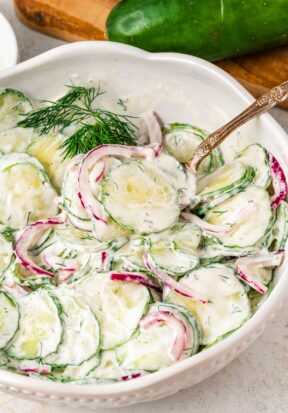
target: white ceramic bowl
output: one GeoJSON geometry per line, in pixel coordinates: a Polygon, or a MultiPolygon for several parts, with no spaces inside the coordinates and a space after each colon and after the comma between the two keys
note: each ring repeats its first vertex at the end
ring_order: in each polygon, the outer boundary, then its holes
{"type": "Polygon", "coordinates": [[[17,62],[18,53],[18,49],[16,37],[14,32],[10,24],[1,12],[0,15],[0,70],[14,66],[17,62]]]}
{"type": "MultiPolygon", "coordinates": [[[[7,86],[21,89],[37,97],[47,98],[52,97],[71,79],[82,82],[92,77],[101,79],[111,84],[118,96],[128,93],[141,110],[150,105],[159,112],[164,121],[187,121],[212,131],[232,117],[253,101],[251,95],[237,82],[222,70],[211,64],[198,58],[177,54],[151,54],[129,46],[103,42],[83,42],[66,45],[47,52],[0,74],[0,86],[7,86]],[[139,100],[137,94],[145,94],[145,99],[139,100]]],[[[276,286],[267,300],[255,315],[241,328],[229,337],[213,347],[161,371],[128,382],[98,385],[77,385],[48,382],[18,375],[14,373],[0,370],[0,389],[29,398],[76,407],[118,407],[165,397],[199,382],[212,375],[241,353],[264,329],[270,323],[284,298],[288,283],[287,258],[278,273],[276,286]]],[[[241,128],[241,132],[233,135],[224,144],[223,150],[229,155],[233,148],[243,146],[249,142],[260,141],[276,155],[287,173],[287,160],[283,156],[288,153],[288,142],[286,133],[273,119],[270,115],[265,115],[241,128]]]]}

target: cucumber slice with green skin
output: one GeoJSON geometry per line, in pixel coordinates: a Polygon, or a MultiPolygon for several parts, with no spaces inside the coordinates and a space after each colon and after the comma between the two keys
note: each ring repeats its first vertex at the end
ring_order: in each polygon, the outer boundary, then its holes
{"type": "Polygon", "coordinates": [[[45,174],[45,171],[42,164],[35,158],[32,157],[27,154],[23,153],[11,152],[13,153],[6,154],[1,156],[0,159],[0,170],[1,172],[7,169],[8,167],[20,164],[31,164],[37,168],[43,171],[43,174],[45,174]]]}
{"type": "Polygon", "coordinates": [[[28,157],[32,162],[23,162],[21,158],[18,163],[15,158],[15,163],[9,165],[11,158],[16,157],[16,154],[10,154],[14,156],[4,155],[0,160],[0,219],[3,224],[14,229],[20,229],[29,223],[44,218],[44,217],[57,215],[58,209],[55,201],[57,196],[56,192],[51,186],[49,181],[43,169],[37,167],[33,159],[22,153],[20,159],[23,155],[28,157]]]}
{"type": "Polygon", "coordinates": [[[200,325],[203,335],[201,342],[202,345],[209,345],[213,343],[218,339],[233,330],[237,329],[246,321],[250,318],[251,314],[249,300],[246,293],[245,288],[236,276],[232,268],[222,264],[213,264],[206,267],[202,267],[195,270],[181,279],[179,282],[209,297],[209,302],[205,304],[187,299],[174,292],[166,290],[165,297],[165,302],[181,305],[191,312],[198,321],[200,325]]]}
{"type": "MultiPolygon", "coordinates": [[[[31,240],[27,239],[27,245],[23,246],[19,248],[19,240],[17,241],[16,252],[18,259],[23,265],[27,267],[29,271],[24,272],[24,278],[31,280],[31,271],[33,279],[37,275],[47,275],[51,277],[54,284],[74,281],[88,274],[91,270],[96,271],[102,271],[106,269],[110,270],[110,265],[109,261],[112,256],[112,252],[104,249],[100,250],[98,245],[98,251],[94,252],[91,247],[92,252],[75,249],[76,244],[72,244],[70,248],[63,244],[61,236],[59,238],[59,231],[61,235],[61,228],[67,231],[67,225],[62,222],[50,225],[40,223],[38,230],[30,227],[31,231],[35,230],[31,240]],[[28,266],[26,260],[29,260],[28,266]]],[[[26,236],[23,232],[22,237],[26,236]]],[[[41,277],[42,281],[46,278],[41,277]]]]}
{"type": "Polygon", "coordinates": [[[20,321],[19,328],[10,345],[6,350],[9,357],[22,360],[25,359],[29,360],[34,359],[43,358],[56,351],[62,339],[62,307],[54,295],[49,290],[39,289],[30,294],[24,295],[17,300],[19,306],[20,316],[20,321]]]}
{"type": "Polygon", "coordinates": [[[195,197],[196,202],[198,202],[196,206],[194,206],[192,201],[191,207],[194,211],[196,213],[201,215],[205,213],[210,209],[230,198],[236,194],[243,191],[253,180],[255,175],[255,171],[252,167],[243,165],[239,162],[235,162],[232,164],[227,164],[197,181],[197,197],[195,197]]]}
{"type": "Polygon", "coordinates": [[[171,275],[178,277],[182,276],[197,266],[199,262],[198,258],[195,255],[183,253],[182,251],[177,251],[173,250],[167,241],[162,240],[157,242],[156,244],[150,244],[149,252],[154,266],[169,273],[171,275]]]}
{"type": "Polygon", "coordinates": [[[256,246],[246,247],[239,248],[241,247],[227,247],[220,242],[216,237],[205,237],[202,242],[200,247],[197,252],[200,260],[201,266],[205,266],[207,264],[218,262],[227,257],[239,257],[248,255],[256,252],[260,249],[256,246]]]}
{"type": "Polygon", "coordinates": [[[172,156],[168,154],[162,152],[160,156],[156,157],[152,162],[158,167],[169,177],[169,181],[177,191],[181,208],[189,205],[195,196],[195,184],[191,186],[191,182],[188,175],[185,170],[183,165],[176,159],[172,156]]]}
{"type": "Polygon", "coordinates": [[[0,349],[4,349],[14,337],[19,327],[19,312],[18,307],[16,303],[12,298],[12,297],[5,292],[0,290],[0,349]]]}
{"type": "Polygon", "coordinates": [[[126,282],[111,281],[108,274],[96,274],[84,278],[78,281],[74,286],[79,292],[83,294],[92,309],[98,318],[100,322],[102,338],[102,349],[113,349],[127,341],[136,329],[141,318],[147,311],[151,300],[151,296],[148,288],[142,285],[126,282]]]}
{"type": "Polygon", "coordinates": [[[2,279],[1,278],[4,274],[6,269],[8,268],[12,258],[13,252],[13,247],[12,242],[8,241],[3,234],[0,233],[0,280],[2,279]]]}
{"type": "Polygon", "coordinates": [[[113,270],[122,271],[135,271],[147,273],[150,273],[145,264],[144,260],[145,248],[147,244],[147,239],[143,238],[138,238],[137,236],[131,237],[129,241],[124,245],[113,255],[112,268],[113,270]]]}
{"type": "Polygon", "coordinates": [[[17,90],[9,88],[6,88],[0,92],[0,131],[12,128],[16,125],[19,120],[23,119],[22,114],[31,111],[33,108],[32,104],[28,98],[21,92],[17,90]]]}
{"type": "Polygon", "coordinates": [[[114,251],[116,251],[128,242],[128,238],[120,238],[114,241],[105,242],[101,242],[96,239],[93,234],[85,231],[80,230],[67,223],[60,227],[62,228],[57,228],[55,232],[58,238],[60,239],[64,246],[73,249],[77,251],[85,252],[94,253],[106,250],[110,248],[114,251]]]}
{"type": "Polygon", "coordinates": [[[245,283],[260,293],[264,294],[267,290],[267,284],[269,284],[272,278],[272,267],[280,266],[283,260],[284,255],[284,251],[270,252],[266,251],[262,251],[255,254],[240,258],[236,260],[234,265],[235,271],[238,277],[245,283]]]}
{"type": "MultiPolygon", "coordinates": [[[[203,140],[208,136],[207,132],[192,125],[179,123],[174,123],[165,125],[164,129],[165,145],[166,150],[179,161],[185,163],[192,159],[196,149],[203,140]]],[[[221,149],[214,150],[208,157],[206,157],[200,165],[198,172],[202,174],[208,173],[224,164],[221,151],[221,149]]]]}
{"type": "Polygon", "coordinates": [[[259,144],[252,144],[243,149],[236,158],[239,161],[244,165],[253,167],[255,170],[255,176],[253,181],[253,185],[261,187],[265,189],[268,188],[271,182],[271,174],[270,170],[268,154],[266,150],[259,144]]]}
{"type": "Polygon", "coordinates": [[[50,134],[52,135],[42,136],[37,138],[28,146],[27,151],[28,154],[38,159],[45,168],[51,181],[58,193],[61,191],[62,186],[66,169],[70,161],[69,159],[64,159],[63,152],[59,147],[66,137],[60,134],[50,134]]]}
{"type": "Polygon", "coordinates": [[[93,226],[90,218],[81,204],[76,190],[77,186],[78,166],[83,156],[80,155],[72,160],[68,166],[65,174],[62,188],[61,192],[62,202],[62,206],[68,213],[68,217],[71,216],[73,225],[80,229],[88,231],[92,231],[93,226]],[[74,218],[79,225],[74,224],[74,218]]]}
{"type": "Polygon", "coordinates": [[[25,152],[30,144],[35,138],[35,135],[33,130],[29,128],[29,129],[17,127],[11,129],[0,131],[0,152],[7,154],[13,152],[25,152]]]}
{"type": "Polygon", "coordinates": [[[180,251],[194,253],[200,244],[202,233],[198,226],[190,223],[179,221],[175,226],[171,228],[170,233],[172,236],[171,242],[172,240],[173,249],[176,251],[180,251]]]}
{"type": "Polygon", "coordinates": [[[169,177],[158,168],[150,162],[130,161],[121,164],[118,168],[114,169],[107,174],[101,185],[101,199],[106,211],[116,223],[133,232],[144,233],[159,232],[170,227],[177,222],[180,212],[177,190],[169,183],[169,177]]]}
{"type": "Polygon", "coordinates": [[[64,382],[76,382],[87,377],[93,371],[99,366],[100,362],[100,355],[96,354],[98,355],[93,356],[88,360],[84,361],[83,363],[78,366],[70,365],[64,368],[53,368],[52,372],[49,374],[48,378],[54,381],[64,382]]]}
{"type": "Polygon", "coordinates": [[[74,365],[78,366],[84,362],[97,354],[100,344],[100,329],[98,321],[95,315],[85,301],[83,296],[75,291],[64,287],[65,288],[59,288],[55,294],[61,304],[63,311],[63,337],[61,343],[57,349],[57,352],[49,355],[44,359],[44,363],[50,364],[54,367],[61,367],[74,365]]]}
{"type": "Polygon", "coordinates": [[[13,89],[7,88],[0,93],[0,150],[2,153],[19,152],[24,152],[29,144],[34,139],[34,133],[32,129],[25,129],[20,127],[16,127],[17,122],[23,119],[23,114],[32,110],[33,108],[32,104],[28,98],[21,92],[13,89]]]}
{"type": "Polygon", "coordinates": [[[88,378],[95,378],[101,381],[114,380],[118,380],[127,373],[124,369],[120,367],[114,350],[104,350],[106,351],[101,351],[100,356],[100,364],[93,370],[88,374],[88,378]]]}
{"type": "Polygon", "coordinates": [[[231,231],[220,233],[212,237],[215,239],[217,238],[220,244],[230,248],[243,248],[252,247],[265,236],[270,225],[272,214],[269,196],[265,190],[259,187],[254,186],[250,186],[243,191],[213,208],[205,215],[204,219],[211,224],[220,225],[231,225],[231,231]],[[239,208],[243,209],[247,208],[251,209],[250,213],[240,220],[242,221],[237,223],[234,218],[239,208]],[[262,214],[258,214],[260,210],[262,214]]]}
{"type": "Polygon", "coordinates": [[[39,288],[52,286],[56,286],[57,284],[56,280],[50,277],[38,277],[33,273],[27,270],[25,267],[18,263],[14,262],[6,273],[5,275],[5,279],[9,278],[21,286],[30,288],[31,290],[35,290],[39,288]]]}
{"type": "MultiPolygon", "coordinates": [[[[110,219],[109,219],[104,232],[102,235],[101,240],[98,240],[98,236],[94,228],[94,224],[84,208],[81,204],[77,192],[78,166],[82,156],[80,155],[73,159],[66,169],[61,195],[62,201],[62,206],[68,213],[68,219],[72,226],[84,231],[91,232],[93,231],[96,239],[100,242],[110,242],[114,240],[128,236],[130,233],[122,228],[110,219]]],[[[111,167],[114,168],[114,163],[110,160],[111,167]]],[[[119,164],[115,162],[117,166],[119,164]]],[[[87,235],[93,235],[88,233],[87,235]]]]}
{"type": "Polygon", "coordinates": [[[268,246],[270,251],[275,251],[284,250],[287,242],[288,234],[288,204],[286,201],[282,201],[282,202],[278,207],[276,211],[276,219],[272,228],[271,234],[269,235],[268,242],[268,246]]]}
{"type": "Polygon", "coordinates": [[[174,305],[169,305],[160,303],[156,303],[151,306],[147,315],[141,321],[138,329],[130,340],[116,350],[117,359],[120,366],[126,370],[132,370],[155,371],[173,364],[177,361],[184,359],[194,354],[198,351],[199,343],[201,334],[199,328],[198,323],[190,313],[182,307],[174,305]]]}
{"type": "Polygon", "coordinates": [[[181,276],[190,271],[198,265],[199,261],[196,252],[201,239],[201,230],[195,225],[187,223],[178,222],[174,227],[155,236],[151,236],[149,244],[149,252],[155,267],[163,270],[169,273],[170,275],[181,276]]]}

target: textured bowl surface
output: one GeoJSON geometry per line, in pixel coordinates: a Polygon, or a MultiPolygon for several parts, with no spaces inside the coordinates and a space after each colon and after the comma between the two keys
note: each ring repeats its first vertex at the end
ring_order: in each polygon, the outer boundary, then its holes
{"type": "Polygon", "coordinates": [[[0,70],[14,66],[17,62],[18,49],[16,37],[12,28],[10,24],[1,12],[0,14],[0,70]]]}
{"type": "MultiPolygon", "coordinates": [[[[18,88],[38,98],[53,98],[63,90],[63,85],[73,82],[86,82],[90,79],[98,79],[112,88],[117,96],[123,98],[128,97],[139,113],[149,107],[157,110],[164,122],[178,121],[190,122],[211,131],[225,123],[253,101],[251,95],[237,82],[219,68],[200,59],[178,54],[151,54],[129,46],[103,42],[83,42],[62,46],[0,73],[0,85],[18,88]]],[[[153,374],[127,382],[101,385],[78,385],[48,382],[21,376],[11,372],[0,370],[0,389],[29,398],[75,407],[118,407],[165,397],[199,382],[210,376],[223,367],[244,350],[264,329],[270,323],[284,298],[288,284],[286,259],[277,275],[277,283],[272,293],[257,313],[244,326],[229,337],[215,346],[175,365],[153,374]]],[[[273,119],[270,115],[265,115],[244,126],[224,142],[223,149],[226,156],[249,143],[260,142],[276,155],[287,173],[287,162],[283,155],[288,154],[288,142],[286,133],[273,119]]]]}

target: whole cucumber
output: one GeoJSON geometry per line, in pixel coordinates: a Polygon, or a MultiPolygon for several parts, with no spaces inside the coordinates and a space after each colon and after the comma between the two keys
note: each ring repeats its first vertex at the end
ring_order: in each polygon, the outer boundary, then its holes
{"type": "Polygon", "coordinates": [[[131,44],[150,51],[156,52],[171,51],[192,54],[211,61],[239,55],[277,46],[288,44],[288,0],[123,0],[112,10],[107,20],[106,29],[106,35],[108,40],[131,44]]]}

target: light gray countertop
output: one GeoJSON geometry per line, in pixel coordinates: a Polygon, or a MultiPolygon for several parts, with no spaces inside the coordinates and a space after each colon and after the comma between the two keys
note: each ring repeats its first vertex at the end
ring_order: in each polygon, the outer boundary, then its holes
{"type": "MultiPolygon", "coordinates": [[[[288,412],[288,302],[286,301],[276,319],[253,345],[238,358],[217,374],[203,382],[166,399],[134,407],[113,410],[116,413],[145,413],[149,411],[157,413],[231,413],[284,413],[288,412]]],[[[63,43],[60,41],[29,30],[18,21],[14,14],[11,0],[0,0],[0,10],[9,20],[15,30],[19,45],[19,60],[22,61],[63,43]]],[[[36,403],[0,393],[0,413],[66,413],[73,410],[49,406],[44,404],[36,403]]],[[[288,130],[288,113],[280,109],[274,109],[272,115],[288,130]]],[[[80,413],[89,413],[89,411],[76,411],[80,413]]],[[[99,413],[109,412],[102,409],[99,413]]]]}

